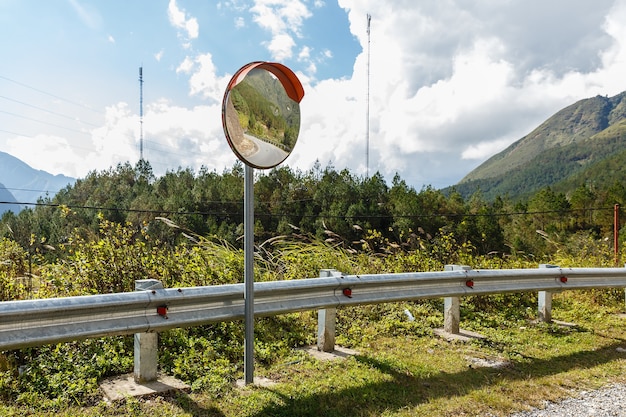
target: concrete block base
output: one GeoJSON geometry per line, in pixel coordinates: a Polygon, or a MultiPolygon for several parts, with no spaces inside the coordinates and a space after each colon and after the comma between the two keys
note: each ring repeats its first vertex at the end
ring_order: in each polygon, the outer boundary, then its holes
{"type": "Polygon", "coordinates": [[[465,342],[469,341],[473,339],[485,339],[484,335],[467,330],[460,329],[458,333],[450,333],[441,328],[439,329],[434,329],[434,333],[439,337],[449,341],[458,341],[465,342]]]}
{"type": "MultiPolygon", "coordinates": [[[[255,377],[254,376],[252,385],[254,386],[268,388],[273,386],[276,385],[276,382],[270,379],[262,377],[255,377]]],[[[237,388],[243,389],[247,387],[245,380],[241,379],[238,379],[235,384],[237,388]]]]}
{"type": "Polygon", "coordinates": [[[133,373],[124,375],[116,376],[103,381],[100,386],[107,400],[112,401],[122,400],[129,397],[139,397],[158,394],[164,394],[177,391],[190,392],[190,387],[181,381],[173,377],[165,375],[159,375],[157,380],[148,382],[140,383],[135,382],[133,373]]]}
{"type": "Polygon", "coordinates": [[[306,353],[319,360],[330,360],[345,359],[348,357],[358,354],[358,352],[354,350],[340,346],[336,346],[332,352],[325,352],[319,349],[315,346],[310,346],[303,349],[306,353]]]}

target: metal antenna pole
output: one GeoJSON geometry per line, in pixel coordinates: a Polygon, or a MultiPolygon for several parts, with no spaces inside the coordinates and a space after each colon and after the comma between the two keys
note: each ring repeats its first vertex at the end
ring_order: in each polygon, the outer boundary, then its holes
{"type": "Polygon", "coordinates": [[[254,179],[253,168],[245,164],[244,179],[244,302],[245,324],[244,353],[244,374],[245,384],[252,384],[254,381],[254,273],[253,269],[254,251],[254,179]]]}
{"type": "Polygon", "coordinates": [[[142,67],[139,67],[139,72],[140,94],[140,160],[143,161],[143,84],[142,67]]]}
{"type": "Polygon", "coordinates": [[[367,82],[366,105],[366,174],[369,179],[369,141],[370,107],[370,27],[371,15],[367,13],[367,32],[368,40],[367,63],[367,82]]]}

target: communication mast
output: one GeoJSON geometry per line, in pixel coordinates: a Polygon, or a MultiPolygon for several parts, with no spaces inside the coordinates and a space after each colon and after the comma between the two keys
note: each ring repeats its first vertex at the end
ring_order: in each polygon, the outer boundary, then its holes
{"type": "Polygon", "coordinates": [[[140,149],[140,161],[143,161],[143,84],[142,67],[139,67],[139,73],[140,95],[140,149]]]}
{"type": "Polygon", "coordinates": [[[366,173],[368,179],[369,177],[369,138],[370,110],[370,48],[370,26],[371,16],[368,12],[367,17],[367,35],[368,39],[367,62],[367,82],[366,105],[366,173]]]}

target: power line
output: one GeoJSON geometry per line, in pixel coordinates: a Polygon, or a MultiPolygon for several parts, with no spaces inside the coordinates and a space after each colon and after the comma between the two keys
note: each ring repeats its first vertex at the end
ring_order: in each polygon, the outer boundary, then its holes
{"type": "Polygon", "coordinates": [[[0,187],[0,189],[2,189],[12,191],[23,191],[27,192],[48,193],[57,193],[61,190],[55,190],[57,191],[51,190],[42,190],[30,189],[18,188],[4,187],[0,187]]]}
{"type": "MultiPolygon", "coordinates": [[[[197,153],[186,151],[183,149],[179,149],[167,144],[161,143],[151,140],[145,140],[145,149],[149,149],[155,153],[170,155],[175,155],[183,157],[193,157],[198,155],[197,153]],[[175,152],[177,151],[183,151],[181,152],[175,152]]],[[[0,129],[0,132],[33,139],[34,136],[4,129],[0,129]]],[[[96,150],[94,148],[89,148],[72,145],[68,145],[68,147],[90,151],[96,150]]],[[[151,165],[170,166],[157,161],[150,161],[151,165]]],[[[26,118],[26,116],[17,115],[0,110],[0,112],[9,114],[17,117],[26,118]]],[[[132,145],[135,141],[129,137],[126,143],[132,145]]],[[[91,133],[85,132],[79,132],[88,136],[91,133]]],[[[47,122],[39,121],[41,123],[45,123],[47,122]]],[[[59,128],[63,126],[55,126],[59,128]]],[[[70,129],[69,127],[64,129],[70,129]]]]}
{"type": "MultiPolygon", "coordinates": [[[[140,159],[143,159],[144,142],[152,145],[145,147],[156,153],[186,157],[197,156],[197,153],[189,152],[185,152],[170,145],[151,141],[144,140],[143,135],[143,120],[140,121],[140,159]],[[162,148],[173,149],[178,152],[156,148],[157,146],[162,148]]],[[[12,79],[5,76],[0,75],[0,79],[6,80],[21,86],[71,104],[77,106],[81,107],[102,115],[102,113],[82,104],[12,79]]],[[[57,112],[33,105],[32,104],[9,97],[0,95],[0,98],[33,108],[38,110],[93,127],[99,128],[98,125],[80,120],[68,115],[57,112]]],[[[11,116],[43,124],[89,136],[89,132],[82,131],[65,126],[11,112],[0,110],[0,112],[11,116]]],[[[143,91],[142,86],[143,82],[142,71],[140,67],[140,120],[143,117],[143,91]]],[[[13,131],[0,128],[0,132],[32,139],[33,135],[13,131]]],[[[95,148],[83,148],[70,145],[70,147],[84,150],[93,151],[95,148]]],[[[163,166],[169,166],[168,164],[164,164],[157,161],[152,163],[163,166]]],[[[134,140],[130,139],[129,144],[134,143],[134,140]]]]}
{"type": "Polygon", "coordinates": [[[0,95],[0,98],[20,104],[29,107],[48,113],[74,121],[80,123],[94,127],[98,127],[100,126],[87,122],[83,121],[74,117],[56,112],[40,107],[21,101],[4,96],[0,95]]]}
{"type": "Polygon", "coordinates": [[[84,135],[90,135],[89,133],[68,127],[59,125],[57,124],[44,121],[29,117],[1,110],[0,109],[0,113],[8,114],[9,115],[15,117],[24,119],[51,126],[66,130],[75,132],[84,135]]]}
{"type": "Polygon", "coordinates": [[[4,204],[28,206],[45,207],[58,208],[65,207],[69,209],[82,209],[104,211],[124,212],[133,213],[164,214],[192,215],[221,216],[233,214],[234,213],[216,213],[208,212],[186,211],[157,210],[147,209],[137,209],[114,207],[93,206],[73,205],[50,203],[13,202],[0,201],[0,205],[4,204]]]}
{"type": "MultiPolygon", "coordinates": [[[[593,208],[588,208],[561,210],[551,210],[527,212],[474,213],[453,213],[431,214],[389,215],[358,215],[350,216],[344,215],[308,214],[296,215],[296,217],[311,218],[354,219],[415,218],[431,218],[446,217],[450,218],[461,217],[499,217],[544,214],[559,214],[579,212],[614,210],[614,207],[597,207],[593,208]]],[[[10,202],[6,201],[0,201],[0,205],[5,204],[28,206],[39,206],[56,208],[65,207],[72,209],[80,209],[136,213],[163,214],[190,215],[215,216],[232,216],[242,214],[233,212],[228,213],[220,212],[186,211],[159,210],[147,209],[136,209],[116,207],[73,205],[50,203],[10,202]]],[[[260,217],[285,217],[294,216],[294,213],[255,213],[260,217]]],[[[225,202],[215,201],[211,203],[243,205],[243,201],[239,202],[225,202]]]]}
{"type": "Polygon", "coordinates": [[[15,80],[9,78],[4,76],[0,75],[0,78],[16,84],[29,89],[65,102],[94,112],[100,114],[100,112],[90,107],[80,103],[74,101],[40,89],[15,80]]]}
{"type": "Polygon", "coordinates": [[[175,155],[185,157],[197,156],[197,152],[185,152],[184,149],[179,149],[174,147],[170,145],[157,142],[150,140],[144,140],[145,145],[151,144],[149,146],[145,146],[146,149],[149,149],[158,153],[161,153],[169,155],[175,155]],[[179,151],[183,151],[183,153],[177,152],[171,150],[179,151]],[[158,149],[157,147],[161,147],[163,149],[158,149]]]}
{"type": "Polygon", "coordinates": [[[35,137],[31,136],[15,132],[2,129],[0,129],[0,132],[2,132],[18,136],[30,138],[34,138],[35,137]]]}

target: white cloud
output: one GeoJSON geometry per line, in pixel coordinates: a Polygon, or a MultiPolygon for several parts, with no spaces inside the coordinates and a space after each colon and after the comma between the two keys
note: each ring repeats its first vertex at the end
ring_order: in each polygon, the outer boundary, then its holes
{"type": "Polygon", "coordinates": [[[162,172],[164,167],[171,169],[178,167],[193,167],[198,168],[203,165],[208,167],[232,165],[235,159],[233,154],[228,152],[228,147],[220,124],[209,124],[207,120],[221,120],[221,103],[186,108],[174,105],[164,100],[160,100],[149,107],[145,117],[146,137],[150,139],[145,150],[146,156],[155,167],[155,171],[162,172]],[[174,125],[171,120],[177,120],[174,125]]]}
{"type": "Polygon", "coordinates": [[[179,65],[176,69],[176,73],[190,73],[192,70],[194,65],[194,61],[191,57],[187,56],[179,65]]]}
{"type": "Polygon", "coordinates": [[[211,54],[208,53],[203,55],[198,55],[191,64],[188,58],[185,62],[187,65],[187,71],[192,73],[189,83],[191,95],[197,95],[217,102],[221,102],[224,91],[230,78],[230,75],[222,76],[218,76],[211,54]]]}
{"type": "Polygon", "coordinates": [[[310,47],[306,46],[304,46],[298,55],[298,59],[301,60],[308,60],[310,57],[310,51],[311,53],[310,47]]]}
{"type": "Polygon", "coordinates": [[[282,60],[289,58],[293,55],[292,49],[296,44],[292,37],[301,37],[301,30],[305,20],[312,16],[312,14],[304,2],[297,0],[255,0],[254,4],[249,10],[254,16],[253,20],[262,28],[270,32],[272,39],[263,43],[272,55],[273,59],[282,60]]]}
{"type": "Polygon", "coordinates": [[[20,159],[31,166],[53,174],[62,174],[70,176],[75,176],[79,174],[84,175],[86,172],[76,169],[76,160],[80,160],[81,157],[75,148],[71,146],[66,138],[58,136],[40,134],[25,140],[22,138],[11,138],[6,141],[6,152],[20,159]]]}
{"type": "Polygon", "coordinates": [[[192,17],[187,19],[186,13],[184,9],[179,9],[176,3],[176,0],[170,0],[168,7],[168,15],[170,23],[176,28],[184,31],[186,38],[192,40],[197,38],[199,34],[199,27],[197,19],[192,17]]]}
{"type": "Polygon", "coordinates": [[[510,140],[504,139],[488,142],[481,142],[477,144],[473,144],[469,146],[462,152],[461,157],[462,159],[479,160],[483,160],[501,151],[510,144],[510,140]]]}
{"type": "Polygon", "coordinates": [[[74,177],[81,177],[94,170],[104,170],[121,162],[138,159],[138,116],[132,112],[126,103],[120,103],[106,109],[104,126],[92,129],[87,136],[90,140],[86,143],[83,136],[79,141],[55,135],[40,134],[26,141],[15,138],[7,141],[8,152],[32,166],[54,174],[62,173],[74,177]],[[37,152],[32,151],[37,148],[37,152]]]}
{"type": "Polygon", "coordinates": [[[282,61],[288,59],[292,57],[292,50],[296,43],[290,35],[286,33],[282,33],[274,36],[269,42],[263,43],[272,55],[273,59],[278,61],[282,61]]]}

